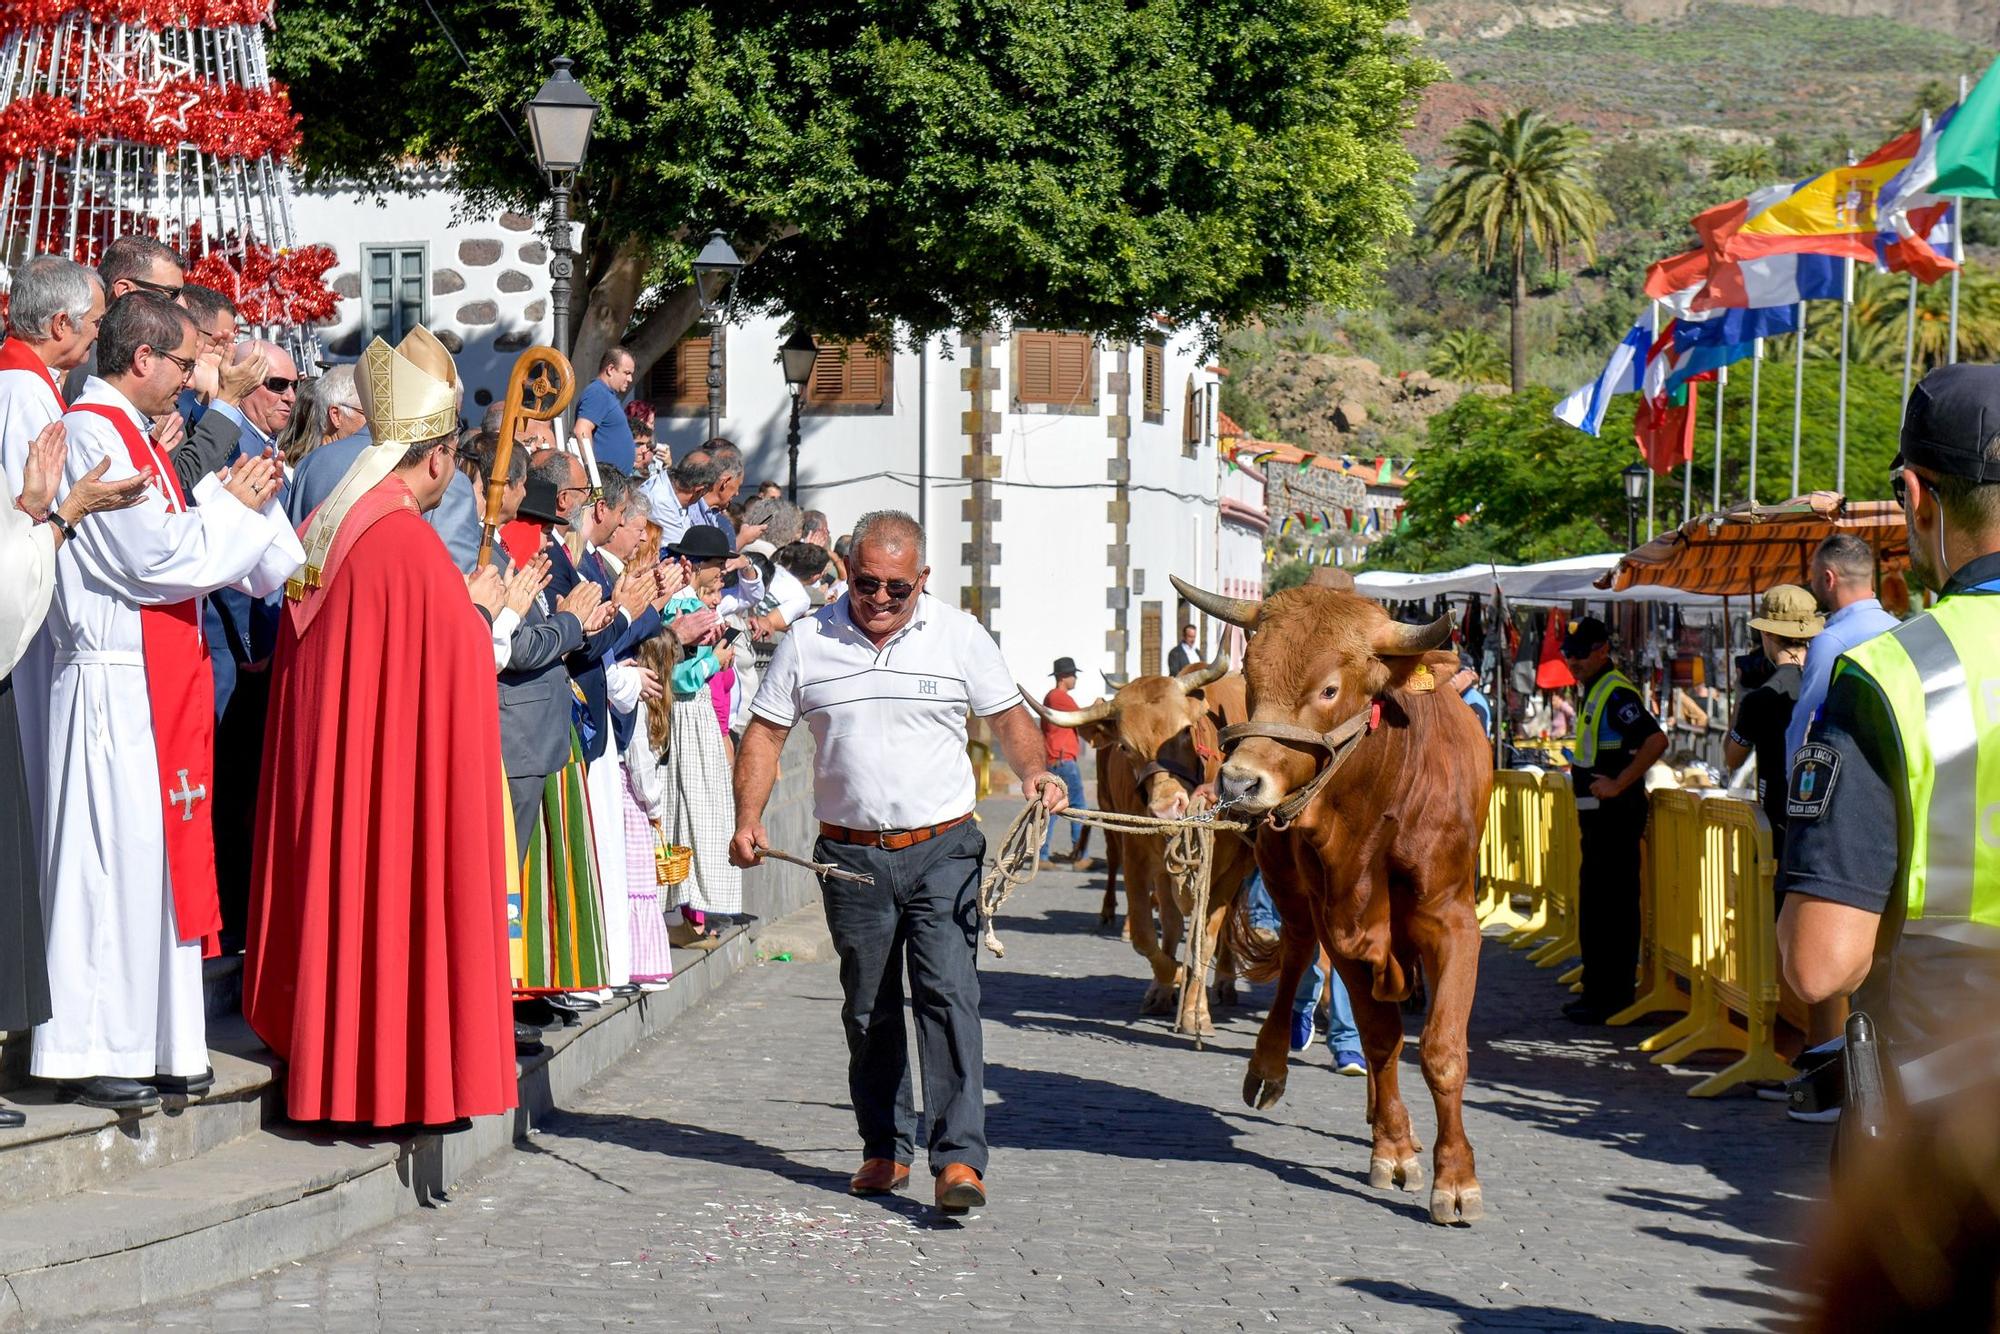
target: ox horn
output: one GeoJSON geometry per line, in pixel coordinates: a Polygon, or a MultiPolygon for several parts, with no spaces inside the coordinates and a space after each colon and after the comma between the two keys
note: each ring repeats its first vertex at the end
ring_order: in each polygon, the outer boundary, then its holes
{"type": "Polygon", "coordinates": [[[1183,598],[1211,616],[1245,629],[1254,629],[1261,609],[1261,601],[1227,597],[1204,590],[1185,582],[1178,577],[1170,575],[1170,581],[1183,598]]]}
{"type": "Polygon", "coordinates": [[[1196,669],[1186,670],[1175,679],[1185,695],[1190,695],[1221,679],[1230,670],[1226,657],[1196,669]]]}
{"type": "Polygon", "coordinates": [[[1032,710],[1054,726],[1069,728],[1076,728],[1103,721],[1115,715],[1115,700],[1102,698],[1086,708],[1078,710],[1063,710],[1049,709],[1038,703],[1027,690],[1021,689],[1022,698],[1032,710]]]}
{"type": "Polygon", "coordinates": [[[1377,630],[1373,638],[1373,649],[1379,656],[1411,656],[1437,649],[1448,641],[1452,629],[1451,618],[1447,614],[1428,624],[1420,625],[1390,621],[1377,630]]]}

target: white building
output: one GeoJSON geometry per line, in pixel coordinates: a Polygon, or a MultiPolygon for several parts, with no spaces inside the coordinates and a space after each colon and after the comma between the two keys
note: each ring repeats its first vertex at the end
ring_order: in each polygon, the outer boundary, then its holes
{"type": "MultiPolygon", "coordinates": [[[[826,512],[837,535],[870,509],[897,508],[917,514],[928,530],[932,593],[976,613],[994,633],[1024,687],[1045,690],[1053,658],[1071,655],[1085,670],[1078,695],[1090,697],[1110,675],[1158,673],[1186,615],[1167,577],[1174,573],[1211,587],[1261,586],[1261,545],[1253,568],[1238,551],[1224,580],[1224,542],[1240,544],[1245,518],[1225,524],[1216,434],[1217,368],[1199,356],[1198,338],[1165,327],[1141,345],[1102,346],[1079,334],[1030,330],[971,339],[949,334],[882,356],[862,346],[823,348],[801,415],[800,503],[826,512]]],[[[458,352],[470,419],[501,393],[516,353],[549,337],[545,243],[531,218],[464,216],[450,193],[432,190],[378,201],[369,196],[302,193],[295,204],[299,234],[335,246],[339,315],[321,332],[328,360],[350,360],[377,333],[392,340],[422,322],[458,352]]],[[[776,353],[784,333],[778,316],[751,316],[725,328],[721,428],[747,455],[747,483],[785,479],[789,396],[776,353]]],[[[706,437],[708,339],[699,328],[641,381],[658,412],[658,436],[679,455],[706,437]]]]}

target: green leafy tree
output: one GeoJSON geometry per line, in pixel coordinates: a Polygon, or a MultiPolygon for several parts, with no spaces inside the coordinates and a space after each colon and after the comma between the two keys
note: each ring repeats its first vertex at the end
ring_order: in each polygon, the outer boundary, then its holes
{"type": "Polygon", "coordinates": [[[1525,384],[1528,353],[1523,311],[1527,299],[1526,276],[1531,251],[1559,265],[1563,250],[1578,247],[1590,260],[1595,258],[1597,233],[1611,221],[1610,209],[1589,178],[1585,156],[1587,136],[1575,127],[1548,121],[1539,111],[1523,110],[1496,125],[1483,119],[1471,119],[1448,135],[1449,172],[1426,212],[1425,223],[1441,249],[1468,241],[1489,268],[1504,255],[1510,275],[1510,388],[1518,395],[1525,384]]]}
{"type": "Polygon", "coordinates": [[[1431,351],[1427,366],[1429,373],[1447,379],[1468,383],[1501,383],[1506,381],[1508,373],[1506,354],[1492,336],[1480,329],[1454,329],[1441,336],[1431,351]]]}
{"type": "Polygon", "coordinates": [[[1075,0],[772,3],[636,0],[620,5],[527,0],[296,0],[273,39],[273,63],[303,118],[302,168],[308,180],[396,188],[400,163],[436,166],[474,207],[534,209],[544,196],[519,111],[545,78],[546,58],[567,54],[602,109],[578,187],[583,305],[572,357],[586,366],[614,339],[631,344],[643,371],[697,318],[687,263],[711,228],[722,228],[749,262],[737,294],[751,308],[784,308],[821,335],[848,337],[1020,323],[1130,337],[1154,313],[1212,329],[1280,306],[1351,301],[1363,294],[1390,239],[1407,230],[1412,160],[1399,138],[1415,94],[1442,71],[1388,27],[1407,14],[1406,0],[1207,0],[1105,5],[1075,0]]]}
{"type": "Polygon", "coordinates": [[[1898,132],[1920,127],[1926,115],[1934,119],[1958,100],[1957,89],[1943,80],[1932,78],[1924,81],[1912,96],[1908,107],[1897,126],[1898,132]]]}

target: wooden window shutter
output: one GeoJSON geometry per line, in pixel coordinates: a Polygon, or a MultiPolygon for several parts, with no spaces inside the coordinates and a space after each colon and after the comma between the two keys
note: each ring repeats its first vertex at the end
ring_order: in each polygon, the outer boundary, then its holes
{"type": "Polygon", "coordinates": [[[820,343],[820,353],[815,362],[806,390],[806,400],[810,403],[825,406],[887,407],[889,376],[888,358],[864,343],[820,343]]]}
{"type": "Polygon", "coordinates": [[[1052,403],[1057,401],[1055,369],[1056,335],[1035,332],[1017,334],[1017,369],[1016,400],[1026,403],[1052,403]]]}
{"type": "Polygon", "coordinates": [[[705,335],[685,338],[656,363],[648,379],[648,397],[657,410],[682,414],[705,411],[707,406],[707,376],[710,341],[705,335]]]}
{"type": "Polygon", "coordinates": [[[1094,386],[1089,383],[1093,360],[1093,348],[1089,339],[1081,335],[1056,335],[1055,375],[1054,392],[1050,402],[1061,406],[1078,405],[1095,401],[1094,386]]]}
{"type": "Polygon", "coordinates": [[[1154,342],[1147,342],[1143,347],[1143,407],[1146,414],[1157,420],[1164,411],[1164,378],[1165,368],[1164,345],[1154,342]]]}

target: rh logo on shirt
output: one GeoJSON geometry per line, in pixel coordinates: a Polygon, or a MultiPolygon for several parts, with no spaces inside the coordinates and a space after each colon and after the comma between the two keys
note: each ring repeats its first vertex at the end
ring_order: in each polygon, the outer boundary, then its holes
{"type": "Polygon", "coordinates": [[[939,692],[939,683],[933,679],[921,679],[918,684],[918,694],[926,696],[937,696],[939,692]]]}

